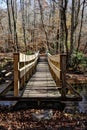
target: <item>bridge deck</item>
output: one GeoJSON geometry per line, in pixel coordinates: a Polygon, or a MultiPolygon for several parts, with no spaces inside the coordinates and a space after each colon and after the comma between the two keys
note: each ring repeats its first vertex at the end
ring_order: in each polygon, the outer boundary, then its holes
{"type": "Polygon", "coordinates": [[[41,56],[38,63],[36,70],[36,72],[32,77],[27,84],[23,94],[22,97],[60,97],[61,95],[59,92],[58,87],[57,87],[55,82],[52,77],[50,73],[48,64],[46,60],[46,57],[45,56],[41,56]]]}
{"type": "MultiPolygon", "coordinates": [[[[14,84],[15,91],[17,95],[17,93],[20,94],[16,96],[16,95],[14,96],[14,92],[13,89],[11,91],[7,91],[10,90],[12,88],[12,85],[9,87],[9,89],[5,89],[5,91],[2,91],[2,95],[0,96],[0,100],[5,100],[5,101],[8,101],[9,100],[9,101],[25,101],[25,100],[28,100],[29,101],[30,100],[30,101],[47,101],[48,100],[49,101],[50,100],[50,101],[55,101],[56,100],[56,101],[76,101],[76,100],[81,101],[82,100],[82,97],[79,95],[79,93],[76,92],[75,90],[73,90],[72,86],[68,82],[65,82],[65,85],[60,87],[60,86],[56,86],[56,84],[51,75],[50,71],[49,71],[49,67],[47,62],[46,56],[40,56],[39,62],[38,62],[37,68],[36,68],[36,73],[31,78],[23,90],[23,91],[21,89],[20,90],[18,89],[20,87],[18,86],[19,85],[17,81],[20,79],[20,83],[22,83],[24,81],[24,83],[25,83],[24,77],[23,78],[21,78],[23,76],[24,72],[27,72],[28,68],[27,68],[28,66],[27,66],[26,69],[23,67],[23,70],[21,71],[21,69],[20,70],[18,69],[18,65],[20,62],[23,62],[23,57],[21,58],[21,61],[19,62],[19,61],[17,61],[17,59],[20,59],[18,58],[19,55],[15,55],[15,60],[16,60],[16,63],[15,64],[16,67],[15,67],[15,72],[14,75],[15,75],[15,78],[14,78],[15,79],[14,81],[15,81],[15,85],[14,84]],[[60,88],[62,90],[62,88],[64,88],[64,86],[66,86],[67,87],[67,89],[68,90],[67,93],[65,94],[65,96],[63,96],[63,94],[61,95],[59,90],[60,88]],[[20,71],[20,75],[19,75],[19,71],[20,71]],[[19,77],[19,76],[22,75],[21,77],[19,77]],[[18,76],[17,78],[16,76],[18,76]],[[19,93],[18,93],[19,90],[19,93]],[[17,56],[17,57],[16,56],[17,56]],[[17,66],[16,65],[17,65],[17,66]],[[24,69],[25,69],[25,70],[24,69]],[[21,79],[20,78],[21,78],[21,79]],[[18,79],[18,80],[17,79],[18,79]],[[25,90],[24,90],[25,89],[25,90]]],[[[29,68],[29,72],[26,74],[31,73],[31,69],[29,68]]],[[[33,67],[32,67],[32,72],[33,72],[33,67]]],[[[36,62],[35,62],[35,65],[36,65],[36,62]]],[[[23,84],[23,87],[25,84],[23,84]]],[[[24,75],[25,77],[26,75],[24,75]]],[[[61,91],[62,93],[63,91],[61,91]]],[[[58,74],[58,73],[55,73],[58,74]]],[[[29,67],[31,67],[29,66],[29,67]]],[[[54,58],[53,58],[54,59],[54,58]]],[[[30,60],[31,61],[31,60],[30,60]]],[[[54,60],[55,61],[55,60],[54,60]]],[[[63,72],[63,71],[62,71],[63,72]]],[[[28,75],[27,75],[28,76],[28,75]]],[[[53,75],[54,76],[54,75],[53,75]]],[[[55,78],[55,77],[54,77],[55,78]]],[[[62,82],[62,81],[61,81],[62,82]]]]}

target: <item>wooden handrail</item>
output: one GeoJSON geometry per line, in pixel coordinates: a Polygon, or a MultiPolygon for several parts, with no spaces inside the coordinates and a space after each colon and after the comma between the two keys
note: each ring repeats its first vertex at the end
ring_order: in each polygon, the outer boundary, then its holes
{"type": "Polygon", "coordinates": [[[65,77],[66,73],[66,54],[62,54],[52,55],[48,53],[48,62],[50,69],[52,75],[57,85],[57,86],[61,86],[62,88],[62,97],[65,97],[65,92],[66,84],[65,80],[66,82],[66,75],[65,77]]]}
{"type": "Polygon", "coordinates": [[[48,58],[49,68],[50,66],[50,71],[53,77],[56,82],[57,86],[61,85],[60,84],[60,72],[61,70],[52,63],[51,62],[48,58]]]}
{"type": "Polygon", "coordinates": [[[35,54],[31,55],[26,55],[22,53],[20,53],[19,58],[20,62],[27,62],[28,60],[28,62],[32,60],[35,60],[36,56],[35,54]]]}
{"type": "Polygon", "coordinates": [[[36,53],[32,55],[27,55],[20,53],[14,53],[14,96],[19,96],[19,89],[24,87],[25,82],[28,80],[29,80],[30,76],[32,75],[35,70],[36,64],[37,64],[38,56],[39,53],[36,53]]]}

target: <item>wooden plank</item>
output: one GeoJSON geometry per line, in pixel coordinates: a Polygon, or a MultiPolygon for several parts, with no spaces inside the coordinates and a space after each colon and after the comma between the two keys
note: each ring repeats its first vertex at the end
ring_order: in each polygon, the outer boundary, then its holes
{"type": "Polygon", "coordinates": [[[61,95],[58,91],[54,90],[56,91],[51,90],[53,91],[48,91],[50,92],[43,90],[45,91],[41,90],[43,91],[39,90],[40,91],[36,90],[32,90],[34,91],[31,90],[29,91],[27,91],[24,95],[23,93],[23,97],[60,97],[61,95]]]}
{"type": "Polygon", "coordinates": [[[20,74],[20,78],[22,78],[25,74],[26,73],[34,66],[35,62],[35,61],[31,63],[27,65],[26,65],[20,69],[19,70],[20,74]]]}
{"type": "Polygon", "coordinates": [[[34,82],[35,81],[46,81],[47,78],[48,81],[52,81],[54,80],[50,77],[37,77],[37,78],[33,76],[32,75],[32,79],[29,80],[34,82]]]}
{"type": "MultiPolygon", "coordinates": [[[[55,60],[55,57],[52,56],[51,57],[48,57],[48,62],[49,62],[49,64],[52,63],[55,67],[60,69],[60,58],[58,57],[58,59],[55,60]],[[52,57],[53,57],[53,58],[52,57]]],[[[60,55],[59,55],[60,56],[60,55]]]]}
{"type": "Polygon", "coordinates": [[[48,87],[46,86],[28,86],[27,85],[26,90],[28,89],[29,90],[56,90],[60,87],[49,86],[48,87]]]}
{"type": "Polygon", "coordinates": [[[54,80],[55,80],[57,86],[60,86],[61,84],[61,75],[60,62],[60,55],[57,56],[53,55],[55,56],[50,55],[50,59],[48,54],[48,61],[50,69],[50,71],[52,75],[54,80]],[[55,59],[56,56],[56,61],[55,59]],[[52,58],[51,59],[51,57],[52,57],[52,58]]]}
{"type": "Polygon", "coordinates": [[[18,96],[19,92],[19,70],[18,72],[19,68],[19,53],[14,53],[13,57],[14,55],[14,96],[18,96]]]}
{"type": "Polygon", "coordinates": [[[60,54],[54,55],[52,55],[48,53],[48,58],[52,61],[56,62],[60,64],[60,54]]]}
{"type": "Polygon", "coordinates": [[[22,62],[27,62],[33,60],[35,60],[36,56],[35,54],[31,55],[26,55],[22,53],[19,53],[19,61],[22,62]]]}
{"type": "Polygon", "coordinates": [[[6,96],[8,97],[4,96],[4,97],[0,97],[0,101],[32,101],[30,102],[35,101],[81,101],[82,99],[83,98],[79,97],[76,96],[72,98],[73,97],[61,97],[63,96],[57,97],[59,96],[53,97],[47,97],[49,96],[45,97],[40,96],[42,97],[20,97],[22,96],[18,97],[17,97],[8,96],[10,97],[6,96]]]}
{"type": "Polygon", "coordinates": [[[65,92],[66,86],[66,54],[61,54],[60,57],[60,64],[61,70],[60,77],[62,85],[62,97],[65,97],[66,93],[65,94],[66,90],[65,92]]]}
{"type": "Polygon", "coordinates": [[[50,67],[55,74],[58,78],[60,81],[60,74],[61,70],[54,65],[49,61],[49,63],[50,67]]]}
{"type": "Polygon", "coordinates": [[[46,82],[48,81],[44,82],[38,82],[34,81],[36,82],[30,82],[26,85],[29,86],[54,86],[55,88],[56,84],[54,82],[52,83],[46,82]]]}

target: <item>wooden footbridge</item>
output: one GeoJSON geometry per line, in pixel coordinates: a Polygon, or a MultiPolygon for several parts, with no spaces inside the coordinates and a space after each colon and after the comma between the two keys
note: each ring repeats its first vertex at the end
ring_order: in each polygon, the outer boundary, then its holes
{"type": "Polygon", "coordinates": [[[38,100],[57,100],[62,101],[71,100],[71,101],[75,100],[79,100],[83,99],[81,97],[66,80],[66,55],[64,54],[52,55],[48,53],[42,55],[38,52],[32,55],[27,55],[20,53],[14,53],[14,89],[13,95],[9,96],[3,95],[0,97],[1,100],[38,100]]]}

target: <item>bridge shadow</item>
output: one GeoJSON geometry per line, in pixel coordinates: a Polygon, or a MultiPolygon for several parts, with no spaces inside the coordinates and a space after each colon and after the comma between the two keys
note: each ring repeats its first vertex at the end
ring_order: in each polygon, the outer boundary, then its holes
{"type": "Polygon", "coordinates": [[[24,109],[22,110],[30,109],[51,109],[58,110],[62,112],[63,111],[65,107],[65,103],[60,102],[56,101],[44,101],[40,102],[36,101],[25,101],[27,102],[23,101],[21,101],[17,102],[17,103],[13,108],[13,110],[17,110],[15,111],[20,110],[24,109]]]}

